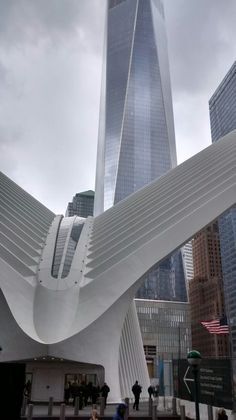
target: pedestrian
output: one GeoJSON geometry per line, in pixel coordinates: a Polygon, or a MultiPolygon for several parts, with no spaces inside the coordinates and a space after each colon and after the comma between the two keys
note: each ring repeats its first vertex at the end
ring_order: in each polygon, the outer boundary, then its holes
{"type": "Polygon", "coordinates": [[[218,413],[218,420],[228,420],[228,417],[225,410],[223,408],[219,410],[218,413]]]}
{"type": "Polygon", "coordinates": [[[69,405],[70,395],[71,391],[70,386],[71,385],[70,382],[67,382],[64,390],[64,400],[66,405],[69,405]]]}
{"type": "Polygon", "coordinates": [[[126,410],[127,407],[125,403],[121,403],[117,406],[116,413],[113,417],[113,420],[124,420],[124,418],[126,410]]]}
{"type": "Polygon", "coordinates": [[[92,382],[89,382],[87,386],[88,401],[89,399],[91,404],[92,406],[92,398],[93,390],[93,386],[92,382]]]}
{"type": "Polygon", "coordinates": [[[96,405],[98,396],[99,394],[99,388],[93,385],[91,389],[91,393],[92,405],[96,405]]]}
{"type": "Polygon", "coordinates": [[[133,409],[137,408],[136,409],[137,412],[139,409],[139,403],[140,395],[142,391],[142,387],[138,384],[138,381],[136,381],[132,388],[132,391],[134,395],[135,400],[133,405],[133,409]]]}
{"type": "Polygon", "coordinates": [[[157,399],[159,395],[159,385],[156,385],[154,389],[154,395],[157,399]]]}
{"type": "Polygon", "coordinates": [[[91,413],[91,415],[90,420],[97,420],[99,418],[98,413],[96,409],[93,409],[91,413]]]}
{"type": "Polygon", "coordinates": [[[86,407],[88,405],[88,401],[90,394],[89,388],[88,384],[85,384],[84,387],[84,406],[86,407]]]}
{"type": "Polygon", "coordinates": [[[31,382],[32,381],[28,380],[25,385],[24,390],[24,395],[27,399],[29,401],[31,397],[31,382]]]}
{"type": "Polygon", "coordinates": [[[78,389],[79,405],[79,410],[82,410],[84,406],[84,394],[85,384],[86,383],[83,382],[79,383],[78,389]]]}
{"type": "Polygon", "coordinates": [[[104,399],[105,404],[105,408],[106,408],[107,402],[108,393],[110,392],[110,388],[109,387],[106,383],[105,381],[104,384],[101,389],[100,392],[101,390],[101,395],[104,399]]]}
{"type": "Polygon", "coordinates": [[[74,380],[71,385],[71,395],[73,399],[73,406],[75,406],[75,403],[76,397],[79,397],[80,391],[79,384],[77,378],[75,379],[74,380]]]}
{"type": "Polygon", "coordinates": [[[152,385],[150,385],[148,389],[149,398],[152,399],[152,397],[154,394],[154,390],[152,385]]]}

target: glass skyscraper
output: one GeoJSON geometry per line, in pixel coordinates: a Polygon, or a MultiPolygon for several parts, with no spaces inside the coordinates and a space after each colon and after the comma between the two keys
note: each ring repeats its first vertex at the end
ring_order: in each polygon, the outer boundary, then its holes
{"type": "MultiPolygon", "coordinates": [[[[225,301],[228,319],[230,325],[232,349],[232,356],[236,359],[236,208],[233,208],[219,218],[219,227],[220,237],[221,255],[224,287],[225,301]]],[[[236,61],[234,63],[217,89],[209,101],[211,127],[212,141],[214,142],[236,128],[236,61]]],[[[236,372],[236,365],[235,367],[235,374],[236,372]]]]}
{"type": "Polygon", "coordinates": [[[67,208],[66,213],[66,217],[70,217],[76,215],[81,217],[86,218],[93,215],[94,209],[94,191],[90,190],[78,193],[73,197],[72,202],[69,202],[67,208]]]}
{"type": "MultiPolygon", "coordinates": [[[[103,70],[97,166],[95,197],[95,216],[155,179],[162,176],[176,164],[176,151],[171,91],[163,6],[161,0],[108,0],[107,22],[104,53],[105,53],[103,70]]],[[[138,297],[142,298],[186,301],[186,289],[181,250],[176,252],[152,270],[144,277],[144,284],[138,293],[138,297]]]]}

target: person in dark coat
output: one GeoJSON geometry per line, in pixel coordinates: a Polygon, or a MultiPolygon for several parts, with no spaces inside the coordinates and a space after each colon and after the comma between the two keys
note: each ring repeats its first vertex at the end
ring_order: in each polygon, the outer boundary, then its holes
{"type": "Polygon", "coordinates": [[[228,417],[225,410],[224,409],[220,409],[218,413],[218,420],[228,420],[228,417]]]}
{"type": "Polygon", "coordinates": [[[86,407],[88,405],[88,401],[90,394],[90,392],[88,384],[84,384],[84,392],[83,390],[84,394],[84,406],[86,407]]]}
{"type": "Polygon", "coordinates": [[[91,393],[92,405],[96,405],[98,396],[99,396],[99,387],[97,387],[93,385],[91,389],[91,393]]]}
{"type": "Polygon", "coordinates": [[[139,409],[139,403],[140,395],[142,391],[142,389],[140,385],[139,386],[138,381],[136,381],[132,388],[132,391],[134,395],[135,400],[133,405],[133,409],[137,408],[136,409],[137,412],[139,409]]]}
{"type": "Polygon", "coordinates": [[[65,387],[64,394],[64,400],[66,405],[70,404],[69,403],[71,391],[71,386],[70,382],[68,382],[65,387]]]}
{"type": "Polygon", "coordinates": [[[75,406],[75,401],[76,397],[79,397],[80,393],[80,389],[79,384],[77,380],[77,379],[73,381],[71,385],[71,395],[73,399],[73,406],[75,406]]]}
{"type": "Polygon", "coordinates": [[[31,394],[31,383],[29,379],[25,385],[24,390],[24,396],[29,400],[30,400],[31,394]]]}
{"type": "Polygon", "coordinates": [[[106,383],[105,381],[104,384],[101,389],[100,392],[101,390],[101,396],[104,398],[105,402],[105,406],[106,408],[108,393],[110,392],[110,388],[109,387],[106,383]]]}
{"type": "Polygon", "coordinates": [[[124,420],[124,418],[126,410],[127,407],[125,403],[122,403],[118,405],[116,410],[116,414],[113,416],[113,420],[124,420]]]}
{"type": "Polygon", "coordinates": [[[151,399],[154,394],[154,390],[152,385],[150,385],[148,389],[149,398],[151,399]]]}
{"type": "Polygon", "coordinates": [[[92,403],[92,399],[93,387],[92,382],[89,382],[87,386],[88,400],[89,398],[91,405],[92,403]]]}
{"type": "Polygon", "coordinates": [[[159,396],[159,385],[156,385],[154,389],[154,396],[157,397],[159,396]]]}

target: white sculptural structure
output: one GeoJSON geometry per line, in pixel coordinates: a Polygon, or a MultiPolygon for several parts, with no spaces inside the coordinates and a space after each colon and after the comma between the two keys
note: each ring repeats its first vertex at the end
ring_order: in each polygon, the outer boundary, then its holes
{"type": "MultiPolygon", "coordinates": [[[[141,340],[140,333],[136,334],[137,316],[130,305],[144,273],[191,238],[194,234],[211,222],[236,202],[236,132],[232,132],[220,141],[210,146],[198,154],[97,217],[84,220],[77,217],[67,218],[56,216],[5,176],[0,174],[0,286],[13,316],[21,328],[31,339],[18,350],[19,360],[45,353],[71,360],[100,364],[105,367],[106,379],[111,387],[110,399],[116,401],[127,393],[136,377],[146,386],[148,382],[144,356],[136,352],[141,340]],[[128,309],[130,310],[129,323],[125,328],[124,336],[121,341],[121,333],[128,309]]],[[[6,339],[5,349],[0,360],[14,360],[6,339]]]]}

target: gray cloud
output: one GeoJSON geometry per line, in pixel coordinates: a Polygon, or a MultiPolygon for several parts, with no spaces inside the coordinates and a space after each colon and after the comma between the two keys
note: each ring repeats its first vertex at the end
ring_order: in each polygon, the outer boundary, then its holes
{"type": "Polygon", "coordinates": [[[177,149],[179,163],[210,144],[211,140],[208,101],[236,58],[236,24],[236,2],[232,0],[223,1],[219,0],[165,0],[165,10],[168,39],[170,67],[172,83],[177,149]]]}
{"type": "Polygon", "coordinates": [[[0,25],[2,32],[0,39],[0,90],[2,94],[0,109],[0,119],[5,122],[0,128],[0,165],[2,170],[41,201],[57,212],[64,212],[68,202],[77,191],[94,187],[96,148],[101,72],[101,59],[102,53],[104,4],[97,0],[81,1],[23,1],[1,2],[0,7],[2,11],[0,25]]]}
{"type": "Polygon", "coordinates": [[[98,37],[94,36],[94,32],[101,30],[99,20],[101,20],[103,15],[103,0],[49,0],[7,0],[9,1],[1,0],[0,3],[1,10],[0,19],[0,35],[2,35],[1,42],[12,48],[24,48],[25,44],[32,43],[37,43],[44,39],[49,39],[57,43],[64,44],[68,42],[68,35],[74,36],[84,41],[84,47],[89,48],[98,46],[98,37]],[[88,25],[88,19],[92,19],[93,25],[88,25]]]}
{"type": "Polygon", "coordinates": [[[233,0],[221,1],[223,0],[174,0],[165,0],[165,5],[167,26],[169,42],[169,53],[172,72],[174,89],[188,92],[192,94],[199,93],[212,86],[214,90],[217,85],[235,59],[236,51],[236,45],[233,41],[236,37],[236,2],[233,0]]]}

